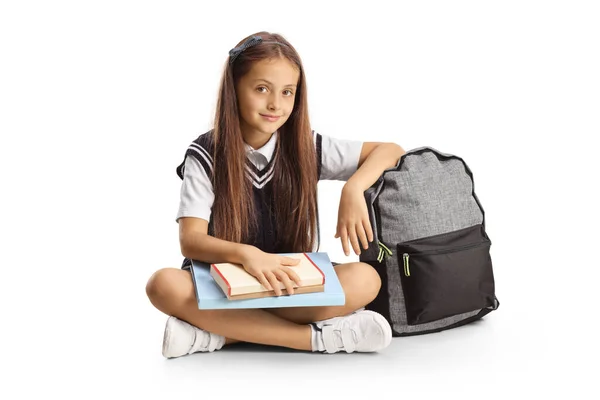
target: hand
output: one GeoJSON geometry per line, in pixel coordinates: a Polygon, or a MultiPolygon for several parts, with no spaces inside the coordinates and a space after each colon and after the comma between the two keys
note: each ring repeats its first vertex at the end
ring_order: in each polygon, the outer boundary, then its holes
{"type": "Polygon", "coordinates": [[[364,193],[360,188],[346,184],[342,191],[338,213],[338,220],[335,238],[341,238],[341,242],[345,255],[349,256],[349,242],[357,256],[361,254],[360,243],[366,251],[369,246],[369,242],[373,242],[373,233],[369,218],[366,202],[364,197],[364,193]]]}
{"type": "Polygon", "coordinates": [[[254,246],[244,259],[242,265],[246,271],[258,279],[261,284],[268,290],[274,290],[276,296],[282,296],[282,291],[279,286],[279,282],[283,283],[289,295],[294,294],[294,283],[299,286],[301,281],[297,273],[290,268],[299,264],[300,259],[297,259],[264,252],[254,246]]]}

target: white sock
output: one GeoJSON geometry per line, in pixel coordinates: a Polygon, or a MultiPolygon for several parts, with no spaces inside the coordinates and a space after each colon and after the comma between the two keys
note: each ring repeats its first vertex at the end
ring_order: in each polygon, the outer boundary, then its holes
{"type": "Polygon", "coordinates": [[[316,324],[312,323],[310,324],[311,330],[311,343],[312,351],[315,352],[320,352],[325,351],[325,349],[322,336],[322,332],[320,328],[318,328],[316,324]]]}

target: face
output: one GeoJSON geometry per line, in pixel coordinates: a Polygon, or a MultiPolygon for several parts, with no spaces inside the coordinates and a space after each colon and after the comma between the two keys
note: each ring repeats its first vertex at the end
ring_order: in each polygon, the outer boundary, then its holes
{"type": "Polygon", "coordinates": [[[241,117],[240,121],[243,139],[254,148],[260,147],[269,140],[272,134],[286,122],[293,110],[296,91],[300,74],[298,68],[287,59],[277,58],[275,59],[263,60],[255,63],[247,74],[241,78],[236,88],[241,117]]]}

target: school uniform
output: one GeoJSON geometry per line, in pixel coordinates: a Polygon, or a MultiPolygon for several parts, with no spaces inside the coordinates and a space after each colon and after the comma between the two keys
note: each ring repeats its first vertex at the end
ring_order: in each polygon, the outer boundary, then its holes
{"type": "MultiPolygon", "coordinates": [[[[183,161],[175,170],[182,181],[179,208],[175,220],[184,217],[202,218],[209,222],[209,234],[212,234],[212,218],[211,209],[214,202],[214,194],[211,181],[213,172],[213,145],[212,130],[192,141],[186,152],[183,161]]],[[[274,174],[276,144],[278,135],[276,131],[267,143],[259,149],[254,149],[246,143],[246,173],[253,185],[254,204],[257,215],[258,228],[247,244],[251,244],[268,253],[279,253],[288,251],[277,246],[276,218],[271,207],[273,195],[272,179],[274,174]]],[[[356,172],[363,143],[359,141],[333,138],[313,132],[319,180],[337,180],[346,181],[356,172]]],[[[192,260],[185,258],[182,264],[181,269],[189,269],[192,260]]]]}

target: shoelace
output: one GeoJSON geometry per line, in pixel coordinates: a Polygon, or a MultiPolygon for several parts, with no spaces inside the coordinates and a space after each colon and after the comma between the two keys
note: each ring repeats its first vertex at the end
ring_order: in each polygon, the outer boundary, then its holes
{"type": "Polygon", "coordinates": [[[340,350],[339,342],[341,342],[342,347],[346,352],[351,353],[356,350],[356,333],[352,329],[348,328],[337,330],[331,325],[326,325],[322,327],[322,334],[324,346],[328,353],[334,353],[340,350]]]}

